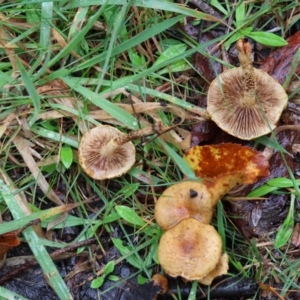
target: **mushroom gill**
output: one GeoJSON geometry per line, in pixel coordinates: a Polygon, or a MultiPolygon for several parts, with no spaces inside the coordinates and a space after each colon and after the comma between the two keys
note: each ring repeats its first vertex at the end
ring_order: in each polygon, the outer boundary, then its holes
{"type": "Polygon", "coordinates": [[[240,40],[237,45],[241,67],[228,70],[222,73],[213,80],[210,86],[207,98],[207,111],[214,122],[222,129],[232,135],[245,140],[250,140],[260,136],[268,134],[271,130],[275,128],[283,110],[286,107],[288,98],[286,93],[282,86],[274,79],[265,72],[257,69],[253,68],[250,55],[251,53],[249,43],[240,40]]]}

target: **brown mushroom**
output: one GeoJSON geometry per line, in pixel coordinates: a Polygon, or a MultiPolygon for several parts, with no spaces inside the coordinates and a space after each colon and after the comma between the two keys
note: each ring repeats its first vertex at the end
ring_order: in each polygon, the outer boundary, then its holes
{"type": "Polygon", "coordinates": [[[125,136],[122,132],[111,126],[105,125],[103,126],[98,126],[90,130],[83,135],[79,147],[79,162],[84,171],[91,177],[98,180],[110,178],[118,177],[127,172],[131,168],[135,161],[135,148],[132,142],[130,141],[120,143],[120,139],[123,139],[125,136]]]}
{"type": "Polygon", "coordinates": [[[204,184],[194,181],[185,181],[173,185],[166,189],[159,198],[155,206],[155,218],[160,227],[164,230],[168,230],[186,218],[194,218],[200,222],[208,224],[211,220],[213,212],[214,204],[217,201],[213,198],[212,194],[204,184]]]}
{"type": "Polygon", "coordinates": [[[251,58],[251,45],[248,41],[240,40],[237,43],[238,54],[241,66],[238,68],[234,68],[221,73],[210,85],[207,97],[207,111],[214,122],[223,130],[236,137],[246,140],[250,140],[269,133],[275,128],[283,110],[287,106],[288,97],[282,86],[274,79],[265,72],[257,69],[253,68],[251,58]]]}
{"type": "Polygon", "coordinates": [[[219,261],[214,270],[213,270],[200,280],[199,281],[201,284],[206,285],[210,285],[215,278],[219,276],[227,274],[229,268],[228,261],[228,257],[227,253],[223,253],[221,256],[219,261]]]}
{"type": "Polygon", "coordinates": [[[162,267],[166,273],[173,277],[181,276],[188,280],[200,280],[207,276],[211,271],[215,269],[220,259],[222,252],[222,243],[221,238],[213,226],[201,223],[194,219],[190,218],[183,220],[178,224],[164,233],[160,241],[158,248],[158,259],[162,267]]]}
{"type": "Polygon", "coordinates": [[[98,126],[90,130],[83,135],[79,147],[79,162],[84,171],[92,178],[99,180],[117,177],[121,176],[131,168],[135,161],[135,147],[131,141],[135,139],[155,133],[160,133],[165,129],[160,121],[155,124],[127,134],[123,133],[119,130],[111,126],[105,125],[98,126]]]}

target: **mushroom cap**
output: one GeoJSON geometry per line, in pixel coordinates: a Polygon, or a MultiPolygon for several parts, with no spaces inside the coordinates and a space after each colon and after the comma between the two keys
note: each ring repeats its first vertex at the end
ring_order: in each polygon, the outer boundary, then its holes
{"type": "Polygon", "coordinates": [[[219,261],[214,270],[213,270],[204,277],[203,279],[199,280],[200,283],[206,285],[210,285],[215,278],[219,276],[227,274],[229,268],[228,261],[229,260],[228,257],[227,253],[223,253],[221,256],[219,261]]]}
{"type": "Polygon", "coordinates": [[[199,182],[193,181],[184,181],[173,185],[166,189],[159,198],[155,206],[155,218],[160,227],[164,230],[168,230],[186,218],[193,218],[203,223],[210,223],[212,217],[215,200],[214,202],[211,193],[205,185],[199,182]]]}
{"type": "Polygon", "coordinates": [[[120,131],[112,126],[105,125],[101,126],[98,126],[90,130],[83,135],[79,147],[79,162],[84,171],[91,177],[98,180],[117,177],[121,176],[129,170],[135,162],[135,148],[132,142],[128,142],[122,145],[116,147],[110,151],[103,151],[104,147],[113,139],[121,135],[125,135],[120,131]]]}
{"type": "Polygon", "coordinates": [[[225,71],[215,78],[210,85],[207,97],[207,111],[214,122],[223,130],[234,136],[244,140],[250,140],[270,133],[273,128],[275,128],[283,110],[287,106],[288,97],[282,86],[274,79],[265,72],[254,68],[256,83],[256,102],[252,107],[243,106],[240,102],[243,96],[243,69],[240,67],[225,71]]]}
{"type": "Polygon", "coordinates": [[[201,223],[194,219],[190,218],[182,221],[174,227],[164,233],[161,238],[158,248],[158,258],[159,262],[166,273],[173,277],[180,276],[188,280],[199,280],[203,278],[213,270],[215,269],[220,259],[222,252],[222,243],[221,238],[213,226],[201,223]]]}

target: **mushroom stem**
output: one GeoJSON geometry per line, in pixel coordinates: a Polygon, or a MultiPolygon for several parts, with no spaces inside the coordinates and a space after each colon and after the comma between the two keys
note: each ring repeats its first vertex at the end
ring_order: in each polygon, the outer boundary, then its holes
{"type": "Polygon", "coordinates": [[[241,104],[244,106],[250,107],[254,105],[256,102],[256,97],[255,99],[256,91],[256,82],[254,69],[252,63],[251,55],[252,49],[251,44],[247,41],[240,39],[237,43],[238,56],[243,73],[244,92],[243,96],[241,100],[241,104]]]}
{"type": "Polygon", "coordinates": [[[211,180],[205,180],[204,183],[208,189],[208,190],[212,195],[211,202],[212,200],[212,205],[215,206],[219,200],[223,198],[223,196],[235,187],[240,184],[242,184],[245,179],[245,175],[241,172],[237,172],[237,173],[231,176],[225,175],[227,174],[223,175],[222,174],[211,180]]]}
{"type": "Polygon", "coordinates": [[[101,155],[106,156],[113,152],[114,151],[119,147],[135,139],[136,139],[156,133],[161,133],[163,130],[163,126],[161,122],[158,122],[158,123],[151,126],[148,126],[139,130],[130,132],[128,135],[122,134],[110,140],[101,150],[101,155]]]}
{"type": "Polygon", "coordinates": [[[124,144],[135,139],[137,139],[146,136],[156,133],[161,133],[163,130],[163,126],[161,122],[158,122],[158,123],[151,126],[148,126],[139,130],[130,132],[129,134],[125,135],[121,135],[113,139],[112,142],[119,146],[124,144]]]}

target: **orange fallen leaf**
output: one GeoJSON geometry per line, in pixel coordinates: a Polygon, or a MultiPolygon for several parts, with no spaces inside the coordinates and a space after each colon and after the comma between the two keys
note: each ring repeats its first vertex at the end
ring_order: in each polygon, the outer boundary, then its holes
{"type": "Polygon", "coordinates": [[[259,177],[265,177],[269,175],[269,164],[267,159],[259,152],[253,149],[238,144],[226,143],[217,145],[197,146],[193,147],[185,153],[184,158],[194,171],[197,176],[203,178],[205,184],[209,189],[215,195],[216,199],[220,198],[238,184],[247,184],[254,183],[259,177]]]}
{"type": "Polygon", "coordinates": [[[18,231],[12,231],[14,232],[10,232],[3,235],[0,235],[0,261],[10,249],[19,245],[20,244],[20,240],[18,239],[17,234],[20,232],[18,231]]]}
{"type": "Polygon", "coordinates": [[[6,233],[2,235],[0,235],[0,260],[4,258],[6,253],[12,248],[13,248],[19,245],[20,243],[18,236],[21,232],[29,226],[34,225],[36,225],[41,221],[38,219],[30,221],[26,226],[25,226],[20,229],[6,233]]]}

